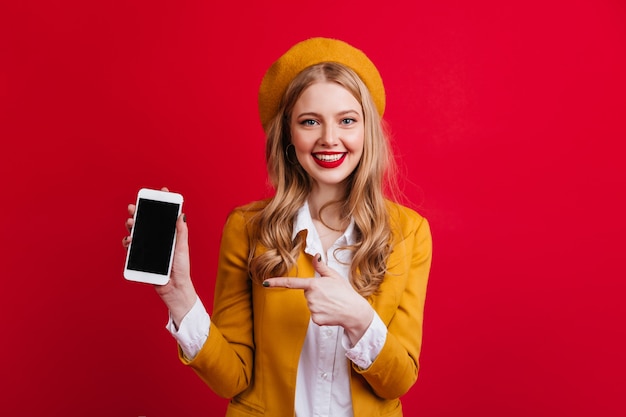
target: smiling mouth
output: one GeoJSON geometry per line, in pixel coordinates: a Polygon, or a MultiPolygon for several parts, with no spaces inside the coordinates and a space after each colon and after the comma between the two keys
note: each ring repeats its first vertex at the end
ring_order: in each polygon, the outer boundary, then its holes
{"type": "Polygon", "coordinates": [[[348,153],[313,153],[314,161],[320,166],[324,168],[334,168],[340,165],[344,160],[347,154],[348,153]]]}

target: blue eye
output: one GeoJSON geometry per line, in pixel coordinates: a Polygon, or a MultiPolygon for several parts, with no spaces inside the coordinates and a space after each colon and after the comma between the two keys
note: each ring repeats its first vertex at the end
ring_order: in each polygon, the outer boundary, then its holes
{"type": "Polygon", "coordinates": [[[317,121],[316,121],[312,119],[307,119],[303,120],[299,123],[305,126],[313,126],[317,124],[317,121]]]}
{"type": "Polygon", "coordinates": [[[356,121],[355,119],[351,118],[344,118],[346,119],[342,119],[341,124],[345,125],[349,125],[355,123],[356,121]]]}

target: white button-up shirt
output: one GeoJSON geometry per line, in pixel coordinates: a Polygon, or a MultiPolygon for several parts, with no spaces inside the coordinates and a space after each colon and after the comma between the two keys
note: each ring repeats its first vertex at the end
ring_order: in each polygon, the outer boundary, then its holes
{"type": "MultiPolygon", "coordinates": [[[[376,313],[373,320],[365,334],[353,347],[341,326],[318,326],[310,320],[299,361],[296,385],[295,406],[295,415],[299,417],[320,417],[324,416],[343,417],[353,416],[350,386],[350,372],[348,359],[364,370],[368,368],[381,350],[386,340],[387,328],[376,313]]],[[[309,207],[306,202],[298,212],[294,225],[293,236],[303,230],[308,230],[305,248],[305,252],[311,255],[321,254],[328,266],[347,279],[352,258],[351,252],[346,250],[335,251],[337,248],[353,244],[355,240],[354,220],[350,223],[343,235],[325,252],[309,211],[309,207]]],[[[210,318],[199,298],[194,306],[181,322],[178,331],[170,318],[167,328],[177,340],[185,356],[190,359],[195,357],[208,337],[210,318]]]]}

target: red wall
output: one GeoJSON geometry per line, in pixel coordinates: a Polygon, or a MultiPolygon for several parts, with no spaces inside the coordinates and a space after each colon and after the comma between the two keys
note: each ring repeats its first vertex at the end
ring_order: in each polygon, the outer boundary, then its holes
{"type": "Polygon", "coordinates": [[[122,279],[125,208],[140,187],[168,187],[184,194],[191,237],[192,271],[200,296],[211,306],[218,241],[226,214],[235,206],[267,195],[263,162],[263,138],[256,111],[256,90],[265,69],[290,45],[309,36],[337,36],[365,50],[378,65],[387,85],[387,114],[402,168],[405,196],[432,222],[435,250],[427,303],[421,378],[404,400],[408,416],[626,416],[625,239],[626,43],[626,5],[621,1],[531,1],[514,5],[499,1],[406,1],[367,5],[326,0],[301,5],[293,1],[254,2],[160,1],[29,1],[0,5],[0,173],[2,177],[2,321],[0,415],[181,416],[219,415],[226,405],[177,360],[174,342],[164,328],[167,312],[152,288],[122,279]]]}

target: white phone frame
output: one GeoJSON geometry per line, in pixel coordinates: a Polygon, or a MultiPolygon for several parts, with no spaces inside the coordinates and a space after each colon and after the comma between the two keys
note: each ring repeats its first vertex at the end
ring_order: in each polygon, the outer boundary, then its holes
{"type": "MultiPolygon", "coordinates": [[[[174,233],[174,238],[172,244],[172,248],[166,275],[130,269],[128,267],[132,244],[133,244],[132,237],[134,233],[134,227],[131,231],[131,241],[129,246],[127,252],[123,275],[126,280],[151,284],[160,285],[164,285],[169,282],[174,254],[174,250],[176,239],[176,230],[174,233]]],[[[178,204],[177,220],[182,210],[183,198],[181,194],[177,193],[163,191],[146,188],[143,188],[138,191],[134,216],[134,221],[136,221],[139,211],[139,203],[140,199],[159,201],[178,204]]]]}

